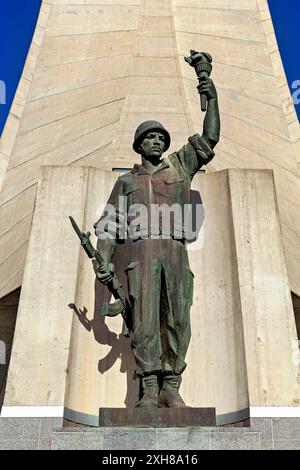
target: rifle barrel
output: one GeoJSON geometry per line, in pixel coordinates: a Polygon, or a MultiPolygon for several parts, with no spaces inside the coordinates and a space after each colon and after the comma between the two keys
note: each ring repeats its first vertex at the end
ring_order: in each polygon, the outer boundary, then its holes
{"type": "Polygon", "coordinates": [[[73,217],[71,216],[69,216],[69,218],[74,229],[81,241],[83,240],[82,233],[75,221],[73,217]]]}

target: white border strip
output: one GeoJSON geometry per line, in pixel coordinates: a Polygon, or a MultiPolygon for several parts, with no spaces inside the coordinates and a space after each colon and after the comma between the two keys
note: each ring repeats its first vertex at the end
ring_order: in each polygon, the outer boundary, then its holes
{"type": "MultiPolygon", "coordinates": [[[[64,406],[3,406],[1,412],[1,417],[64,417],[64,406]]],[[[279,417],[277,418],[286,417],[300,417],[300,407],[284,407],[270,406],[268,407],[250,407],[250,417],[279,417]]]]}
{"type": "Polygon", "coordinates": [[[3,406],[1,412],[1,417],[60,417],[64,417],[64,406],[3,406]]]}
{"type": "Polygon", "coordinates": [[[290,407],[271,406],[267,407],[250,407],[250,417],[276,417],[280,418],[287,417],[300,417],[300,406],[298,407],[290,407]]]}

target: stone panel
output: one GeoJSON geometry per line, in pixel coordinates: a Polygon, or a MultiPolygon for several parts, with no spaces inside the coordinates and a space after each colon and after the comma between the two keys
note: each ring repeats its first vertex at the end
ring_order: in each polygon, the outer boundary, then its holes
{"type": "Polygon", "coordinates": [[[131,75],[132,63],[132,55],[123,53],[117,56],[89,59],[66,64],[62,64],[44,68],[36,68],[34,81],[34,85],[31,89],[29,96],[29,101],[32,101],[49,96],[67,92],[71,90],[94,85],[103,82],[110,81],[118,77],[126,77],[131,75]]]}
{"type": "Polygon", "coordinates": [[[300,440],[300,418],[273,418],[273,431],[274,441],[291,440],[300,440]]]}
{"type": "Polygon", "coordinates": [[[76,284],[76,277],[79,248],[68,221],[68,215],[72,213],[77,220],[83,217],[85,201],[84,197],[89,171],[78,168],[64,168],[60,170],[55,168],[43,173],[40,182],[23,283],[19,307],[4,404],[4,406],[63,406],[65,393],[72,315],[67,305],[72,301],[76,284]],[[64,186],[64,198],[61,200],[61,190],[64,186]],[[65,171],[71,176],[66,180],[65,171]],[[55,243],[55,256],[52,250],[55,243]],[[28,375],[28,370],[35,371],[28,375]],[[53,255],[56,260],[53,264],[53,255]]]}
{"type": "Polygon", "coordinates": [[[70,116],[72,116],[95,107],[124,98],[126,95],[128,87],[128,80],[125,78],[116,78],[116,79],[85,87],[65,92],[61,95],[55,95],[46,97],[41,100],[34,101],[27,104],[23,115],[24,119],[20,128],[22,133],[36,128],[51,122],[70,116]]]}
{"type": "Polygon", "coordinates": [[[256,432],[240,433],[233,433],[228,432],[224,433],[211,433],[211,450],[259,450],[261,447],[260,434],[256,432]]]}
{"type": "Polygon", "coordinates": [[[106,57],[119,56],[123,54],[134,53],[135,49],[136,31],[111,31],[113,32],[97,33],[81,34],[69,36],[62,36],[56,37],[50,36],[46,36],[37,62],[37,68],[41,68],[94,59],[98,59],[102,57],[106,57]]]}
{"type": "Polygon", "coordinates": [[[300,450],[300,439],[285,439],[283,440],[274,440],[274,450],[300,450]]]}
{"type": "Polygon", "coordinates": [[[185,6],[183,7],[174,7],[175,30],[179,32],[185,32],[203,34],[234,39],[245,40],[255,42],[264,42],[264,32],[260,20],[259,13],[254,11],[231,10],[229,9],[225,10],[219,9],[217,13],[214,9],[198,8],[189,8],[185,6]]]}
{"type": "Polygon", "coordinates": [[[156,437],[157,435],[155,429],[144,429],[146,428],[138,429],[131,429],[129,428],[117,429],[104,429],[104,434],[103,449],[119,450],[152,449],[157,449],[158,442],[156,437]]]}
{"type": "Polygon", "coordinates": [[[19,165],[27,161],[45,154],[54,150],[56,154],[59,153],[61,147],[79,139],[86,135],[98,130],[100,136],[102,129],[109,124],[117,122],[120,115],[123,104],[123,99],[119,99],[90,109],[72,116],[39,127],[30,132],[26,132],[20,135],[15,147],[14,158],[10,165],[10,169],[19,165]]]}
{"type": "MultiPolygon", "coordinates": [[[[53,435],[52,446],[52,450],[103,450],[103,434],[100,432],[73,432],[71,431],[65,432],[59,431],[61,432],[54,432],[53,435]]],[[[113,450],[113,446],[111,449],[113,450]]]]}
{"type": "Polygon", "coordinates": [[[136,30],[138,25],[138,15],[139,11],[137,5],[75,5],[54,5],[51,11],[47,27],[47,34],[54,36],[104,32],[109,31],[136,30]]]}

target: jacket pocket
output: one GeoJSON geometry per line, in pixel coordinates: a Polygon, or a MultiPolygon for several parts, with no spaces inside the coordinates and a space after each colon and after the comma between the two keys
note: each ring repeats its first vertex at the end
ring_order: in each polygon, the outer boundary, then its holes
{"type": "Polygon", "coordinates": [[[181,203],[182,201],[184,190],[184,181],[183,179],[167,178],[164,181],[164,185],[169,204],[176,203],[174,202],[181,203]]]}
{"type": "Polygon", "coordinates": [[[133,188],[131,188],[125,191],[124,194],[126,196],[127,196],[137,191],[143,191],[143,188],[137,187],[133,188]]]}
{"type": "Polygon", "coordinates": [[[144,188],[138,187],[134,187],[125,191],[124,194],[125,198],[127,198],[128,207],[133,204],[142,203],[144,202],[144,188]]]}
{"type": "Polygon", "coordinates": [[[139,265],[140,264],[139,261],[133,261],[129,263],[129,265],[125,268],[125,272],[127,272],[133,269],[139,265]]]}
{"type": "Polygon", "coordinates": [[[177,183],[183,183],[184,181],[184,179],[174,179],[176,178],[172,179],[174,178],[170,179],[172,178],[167,179],[167,177],[164,181],[167,185],[171,185],[177,183]]]}

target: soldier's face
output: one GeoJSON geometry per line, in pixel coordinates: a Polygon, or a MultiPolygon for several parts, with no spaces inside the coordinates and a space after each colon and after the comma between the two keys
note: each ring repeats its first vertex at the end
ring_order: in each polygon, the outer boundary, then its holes
{"type": "Polygon", "coordinates": [[[160,159],[165,149],[165,136],[161,133],[156,131],[152,131],[152,132],[147,133],[144,139],[141,144],[141,148],[143,155],[147,158],[155,158],[160,159]]]}

